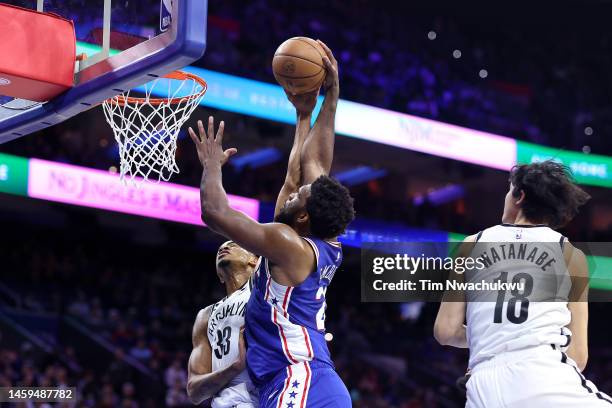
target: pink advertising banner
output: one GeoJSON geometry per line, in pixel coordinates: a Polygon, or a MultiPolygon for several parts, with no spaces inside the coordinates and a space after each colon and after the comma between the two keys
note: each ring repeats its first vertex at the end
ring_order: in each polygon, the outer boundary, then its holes
{"type": "MultiPolygon", "coordinates": [[[[28,196],[41,199],[107,210],[196,225],[202,225],[199,189],[170,183],[144,184],[139,188],[132,186],[124,186],[119,180],[118,175],[104,171],[30,158],[29,169],[28,196]]],[[[229,195],[230,206],[257,220],[259,215],[259,204],[257,200],[243,197],[229,195]]]]}

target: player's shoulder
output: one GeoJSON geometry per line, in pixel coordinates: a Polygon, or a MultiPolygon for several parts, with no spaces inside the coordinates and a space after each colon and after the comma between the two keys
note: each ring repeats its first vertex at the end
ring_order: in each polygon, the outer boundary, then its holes
{"type": "Polygon", "coordinates": [[[310,236],[308,237],[302,237],[304,244],[314,255],[316,263],[322,262],[327,263],[339,263],[342,261],[343,253],[341,243],[336,240],[327,240],[310,236]]]}
{"type": "Polygon", "coordinates": [[[284,254],[289,259],[296,259],[296,252],[303,255],[310,251],[310,247],[293,228],[285,224],[276,222],[272,223],[264,224],[268,232],[267,236],[269,239],[270,245],[285,249],[284,254]]]}
{"type": "Polygon", "coordinates": [[[342,244],[336,239],[323,239],[312,236],[302,236],[301,238],[306,245],[315,248],[321,248],[335,250],[335,251],[342,250],[342,244]]]}
{"type": "Polygon", "coordinates": [[[195,323],[195,325],[207,325],[208,321],[209,320],[213,310],[216,303],[207,306],[199,310],[196,316],[195,323]]]}
{"type": "Polygon", "coordinates": [[[300,238],[299,234],[290,226],[283,223],[275,222],[263,224],[266,229],[270,231],[274,231],[275,234],[284,239],[296,240],[300,238]]]}
{"type": "Polygon", "coordinates": [[[192,339],[194,347],[202,342],[206,338],[205,334],[208,328],[208,324],[212,311],[213,305],[210,305],[198,311],[193,327],[192,334],[192,339]]]}
{"type": "Polygon", "coordinates": [[[475,243],[479,242],[485,233],[488,234],[497,230],[503,226],[500,224],[498,225],[494,225],[479,231],[473,234],[464,237],[464,238],[461,242],[466,244],[471,243],[475,243]]]}
{"type": "Polygon", "coordinates": [[[466,236],[463,241],[465,243],[470,243],[477,242],[482,234],[482,231],[478,233],[466,236]]]}
{"type": "Polygon", "coordinates": [[[579,248],[572,244],[567,238],[563,237],[566,238],[562,241],[562,245],[563,253],[565,258],[568,262],[572,260],[577,261],[586,261],[586,256],[584,252],[579,248]]]}
{"type": "Polygon", "coordinates": [[[252,284],[253,277],[253,273],[246,282],[237,290],[238,296],[242,297],[243,296],[249,296],[252,288],[253,282],[252,284]]]}
{"type": "Polygon", "coordinates": [[[492,233],[505,233],[508,231],[508,227],[514,226],[512,224],[502,223],[500,224],[496,224],[488,227],[480,231],[473,235],[471,236],[475,237],[475,242],[478,242],[483,236],[484,235],[488,235],[492,233]]]}

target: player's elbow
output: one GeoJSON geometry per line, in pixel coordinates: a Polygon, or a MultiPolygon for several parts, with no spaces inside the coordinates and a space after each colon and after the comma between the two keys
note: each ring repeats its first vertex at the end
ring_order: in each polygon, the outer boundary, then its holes
{"type": "Polygon", "coordinates": [[[299,184],[300,182],[300,174],[301,174],[298,170],[297,174],[287,174],[283,185],[283,190],[287,192],[294,192],[298,190],[300,186],[299,184]]]}
{"type": "Polygon", "coordinates": [[[588,361],[588,351],[581,351],[577,353],[576,354],[575,352],[573,356],[571,356],[578,368],[581,372],[586,368],[588,361]]]}
{"type": "Polygon", "coordinates": [[[218,208],[215,208],[202,206],[201,218],[204,223],[212,230],[219,233],[219,226],[223,217],[223,211],[218,208]]]}
{"type": "Polygon", "coordinates": [[[187,395],[189,399],[192,404],[196,405],[200,403],[200,401],[196,398],[194,390],[194,384],[192,381],[188,381],[187,384],[186,389],[187,395]]]}
{"type": "Polygon", "coordinates": [[[434,337],[439,344],[445,346],[453,344],[454,334],[454,330],[448,326],[444,324],[437,320],[434,326],[434,337]]]}
{"type": "Polygon", "coordinates": [[[195,381],[189,380],[188,380],[186,388],[188,398],[192,404],[197,405],[201,404],[203,401],[207,399],[207,396],[202,394],[201,392],[197,392],[196,383],[195,381]]]}
{"type": "Polygon", "coordinates": [[[440,345],[458,347],[462,348],[466,347],[466,335],[465,328],[462,321],[446,314],[438,315],[434,324],[434,337],[440,345]]]}

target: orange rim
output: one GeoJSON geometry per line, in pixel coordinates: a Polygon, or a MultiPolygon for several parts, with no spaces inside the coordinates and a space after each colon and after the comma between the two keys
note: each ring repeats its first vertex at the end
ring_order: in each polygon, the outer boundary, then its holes
{"type": "Polygon", "coordinates": [[[202,87],[202,91],[198,92],[198,93],[182,97],[172,98],[149,98],[127,97],[121,95],[108,99],[108,103],[116,104],[120,106],[124,106],[127,104],[143,104],[148,103],[154,106],[158,106],[162,104],[178,104],[184,101],[195,99],[204,95],[207,90],[207,84],[203,79],[196,75],[181,71],[175,71],[160,77],[163,78],[186,81],[184,80],[193,80],[199,83],[202,87]]]}

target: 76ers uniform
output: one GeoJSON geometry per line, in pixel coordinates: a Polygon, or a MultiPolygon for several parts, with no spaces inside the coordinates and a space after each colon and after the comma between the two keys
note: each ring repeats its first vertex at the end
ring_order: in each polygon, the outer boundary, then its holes
{"type": "MultiPolygon", "coordinates": [[[[227,368],[239,358],[239,349],[240,331],[244,324],[244,316],[246,307],[250,294],[249,284],[247,283],[243,287],[212,306],[207,329],[207,333],[212,351],[212,372],[227,368]]],[[[257,406],[257,397],[255,388],[250,379],[247,371],[245,370],[232,379],[229,384],[214,397],[211,404],[212,408],[253,408],[257,406]]]]}
{"type": "Polygon", "coordinates": [[[351,407],[351,399],[345,386],[335,371],[325,339],[325,295],[327,288],[342,260],[341,245],[314,238],[303,238],[311,245],[316,257],[316,268],[299,286],[291,287],[278,284],[271,278],[269,261],[262,257],[252,278],[252,294],[247,306],[246,319],[247,366],[252,379],[260,393],[259,406],[267,408],[286,408],[351,407]]]}
{"type": "Polygon", "coordinates": [[[471,377],[467,383],[467,408],[507,407],[512,408],[543,408],[612,407],[612,401],[583,376],[572,359],[565,352],[571,341],[571,333],[566,326],[572,321],[567,301],[571,283],[563,255],[563,246],[566,240],[562,235],[546,226],[502,224],[480,232],[472,257],[487,260],[487,268],[466,275],[466,282],[488,281],[525,282],[524,288],[491,293],[493,297],[485,301],[478,301],[477,294],[466,293],[467,303],[466,315],[471,377]]]}

